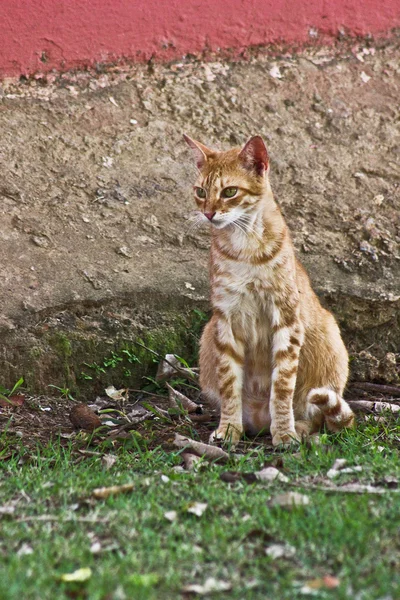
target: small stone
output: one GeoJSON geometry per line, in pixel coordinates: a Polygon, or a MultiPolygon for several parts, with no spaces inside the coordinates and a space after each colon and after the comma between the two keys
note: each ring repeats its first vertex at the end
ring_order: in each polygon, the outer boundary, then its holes
{"type": "Polygon", "coordinates": [[[116,249],[116,253],[127,258],[131,258],[133,257],[133,253],[131,249],[130,248],[126,246],[119,247],[121,248],[116,249]]]}
{"type": "Polygon", "coordinates": [[[33,243],[38,246],[42,248],[48,248],[50,245],[50,240],[45,236],[33,236],[32,239],[33,243]]]}

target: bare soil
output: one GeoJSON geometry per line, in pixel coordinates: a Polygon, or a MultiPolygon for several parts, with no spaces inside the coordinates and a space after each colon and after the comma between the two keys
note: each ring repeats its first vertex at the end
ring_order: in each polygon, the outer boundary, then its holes
{"type": "Polygon", "coordinates": [[[181,138],[183,131],[218,149],[241,144],[253,133],[263,134],[271,154],[271,183],[290,227],[300,257],[310,273],[317,292],[338,317],[353,358],[353,372],[364,379],[394,382],[399,380],[400,292],[400,162],[400,45],[396,38],[380,47],[370,42],[307,50],[303,54],[274,57],[264,50],[239,62],[186,60],[168,65],[149,64],[63,74],[49,74],[22,81],[5,80],[0,85],[0,161],[2,172],[0,187],[0,329],[1,333],[0,368],[2,382],[10,386],[22,373],[32,389],[43,391],[50,382],[63,385],[68,378],[74,379],[82,363],[102,356],[116,341],[161,328],[195,307],[207,308],[208,230],[190,230],[194,168],[191,155],[181,138]]]}
{"type": "MultiPolygon", "coordinates": [[[[192,397],[202,407],[198,414],[166,415],[169,404],[168,399],[159,395],[153,395],[145,393],[132,393],[126,402],[114,401],[106,396],[98,397],[89,404],[91,412],[100,416],[103,423],[102,427],[94,432],[85,431],[84,427],[73,425],[71,418],[71,410],[77,407],[77,402],[65,397],[33,396],[26,395],[21,405],[17,406],[0,407],[0,460],[8,460],[15,453],[19,454],[22,447],[31,452],[25,458],[29,461],[38,448],[46,447],[50,442],[66,446],[72,443],[75,451],[81,456],[94,452],[109,453],[126,444],[134,448],[138,444],[151,450],[160,447],[166,451],[176,450],[174,443],[175,432],[208,443],[211,432],[216,428],[219,416],[216,411],[205,403],[199,392],[193,392],[192,397]],[[132,410],[137,415],[143,413],[142,419],[132,416],[132,410]],[[156,412],[151,414],[148,410],[151,405],[156,412]]],[[[360,389],[355,382],[347,389],[346,396],[347,401],[360,400],[381,403],[397,407],[400,402],[400,387],[371,384],[363,385],[368,389],[360,389]]],[[[241,442],[237,448],[237,452],[246,452],[254,445],[266,447],[269,451],[273,451],[271,436],[266,434],[241,442]]],[[[357,415],[358,420],[368,419],[375,412],[373,407],[370,411],[360,411],[357,415]]],[[[385,421],[390,413],[377,410],[375,419],[385,421]]]]}

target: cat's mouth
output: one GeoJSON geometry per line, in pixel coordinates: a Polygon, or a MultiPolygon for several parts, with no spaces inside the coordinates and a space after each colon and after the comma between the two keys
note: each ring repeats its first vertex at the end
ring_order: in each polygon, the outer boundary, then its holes
{"type": "Polygon", "coordinates": [[[222,229],[232,223],[228,221],[223,219],[218,219],[218,217],[216,218],[214,218],[211,222],[212,225],[218,229],[222,229]]]}
{"type": "Polygon", "coordinates": [[[233,226],[237,223],[239,222],[242,217],[242,215],[216,215],[211,219],[211,224],[218,229],[222,229],[229,226],[233,226]]]}

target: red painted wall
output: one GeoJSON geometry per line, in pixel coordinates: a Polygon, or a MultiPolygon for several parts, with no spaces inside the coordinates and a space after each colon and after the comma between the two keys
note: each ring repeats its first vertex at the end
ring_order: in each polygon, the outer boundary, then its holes
{"type": "Polygon", "coordinates": [[[336,36],[340,28],[350,35],[387,34],[392,28],[400,27],[400,0],[0,0],[0,75],[30,74],[36,71],[46,71],[53,68],[64,69],[123,58],[143,60],[154,56],[159,59],[178,58],[187,53],[198,53],[207,48],[213,50],[233,48],[240,49],[253,44],[267,44],[280,42],[303,43],[310,39],[310,29],[318,30],[319,39],[336,36]]]}

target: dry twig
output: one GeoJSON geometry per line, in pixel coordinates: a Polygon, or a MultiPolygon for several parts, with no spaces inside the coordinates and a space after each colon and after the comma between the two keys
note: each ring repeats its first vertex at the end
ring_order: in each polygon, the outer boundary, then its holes
{"type": "Polygon", "coordinates": [[[387,410],[393,412],[400,412],[400,405],[395,403],[374,401],[358,400],[349,400],[348,403],[350,407],[354,412],[373,413],[379,413],[383,412],[387,410]]]}
{"type": "Polygon", "coordinates": [[[110,496],[115,495],[126,492],[134,490],[135,484],[133,483],[116,486],[97,488],[92,491],[92,496],[98,499],[105,499],[110,496]]]}
{"type": "Polygon", "coordinates": [[[379,392],[386,395],[392,395],[390,396],[400,397],[400,386],[381,384],[372,383],[368,382],[352,382],[349,387],[355,387],[360,389],[369,391],[374,392],[379,392]]]}

